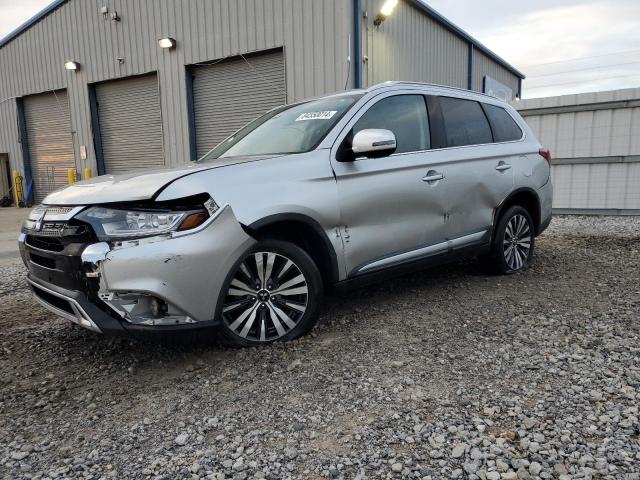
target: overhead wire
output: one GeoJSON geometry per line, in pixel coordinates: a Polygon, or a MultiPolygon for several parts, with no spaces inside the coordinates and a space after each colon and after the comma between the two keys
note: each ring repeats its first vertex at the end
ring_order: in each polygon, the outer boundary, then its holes
{"type": "Polygon", "coordinates": [[[542,85],[530,86],[526,86],[527,90],[538,89],[547,87],[551,87],[583,83],[613,79],[621,78],[640,77],[640,73],[623,75],[605,77],[586,79],[582,79],[570,82],[552,83],[542,85]]]}
{"type": "Polygon", "coordinates": [[[527,79],[559,75],[569,73],[579,72],[586,71],[624,66],[640,64],[640,61],[633,61],[635,62],[630,62],[604,65],[588,67],[577,69],[560,71],[551,73],[536,75],[528,75],[527,79]]]}
{"type": "Polygon", "coordinates": [[[529,68],[533,67],[550,65],[569,62],[582,60],[586,60],[596,58],[606,57],[615,55],[635,53],[640,51],[640,49],[636,49],[632,50],[613,52],[602,54],[582,57],[578,57],[566,59],[543,63],[524,65],[520,65],[521,68],[529,68]]]}

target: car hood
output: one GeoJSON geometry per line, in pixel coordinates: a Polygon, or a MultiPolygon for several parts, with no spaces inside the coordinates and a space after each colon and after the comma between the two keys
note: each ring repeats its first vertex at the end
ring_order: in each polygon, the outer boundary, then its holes
{"type": "Polygon", "coordinates": [[[250,157],[236,157],[196,163],[184,167],[148,170],[134,171],[118,175],[104,175],[78,182],[51,193],[42,202],[47,205],[86,205],[146,200],[153,198],[158,191],[177,179],[202,171],[273,158],[273,156],[252,156],[250,157]]]}

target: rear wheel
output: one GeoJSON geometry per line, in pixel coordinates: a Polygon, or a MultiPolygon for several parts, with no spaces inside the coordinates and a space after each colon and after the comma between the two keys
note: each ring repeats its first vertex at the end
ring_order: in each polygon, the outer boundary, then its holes
{"type": "Polygon", "coordinates": [[[508,274],[516,273],[527,269],[532,259],[534,248],[534,229],[533,220],[527,210],[517,205],[509,208],[502,216],[498,222],[494,236],[491,253],[487,259],[488,266],[497,273],[508,274]]]}
{"type": "Polygon", "coordinates": [[[319,303],[322,296],[322,280],[316,265],[306,252],[292,243],[276,240],[265,240],[260,242],[247,252],[236,265],[228,281],[221,309],[221,315],[223,322],[223,336],[226,342],[234,345],[243,346],[265,344],[280,340],[291,340],[299,337],[308,332],[316,323],[319,311],[319,303]]]}

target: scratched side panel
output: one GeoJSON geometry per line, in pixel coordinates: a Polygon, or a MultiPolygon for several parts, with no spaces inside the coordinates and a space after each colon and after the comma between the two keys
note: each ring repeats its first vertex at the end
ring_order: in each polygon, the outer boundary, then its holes
{"type": "Polygon", "coordinates": [[[220,206],[231,205],[239,222],[247,225],[272,215],[291,213],[304,215],[314,220],[320,225],[335,251],[337,259],[340,279],[344,278],[344,269],[341,238],[337,234],[337,227],[340,221],[339,208],[335,179],[329,160],[329,151],[321,149],[310,152],[274,158],[253,162],[250,169],[240,165],[204,171],[175,181],[162,191],[157,200],[163,201],[203,192],[208,192],[220,206]]]}

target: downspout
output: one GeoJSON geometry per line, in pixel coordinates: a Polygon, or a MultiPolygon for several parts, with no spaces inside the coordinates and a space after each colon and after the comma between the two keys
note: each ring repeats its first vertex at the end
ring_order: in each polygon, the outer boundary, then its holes
{"type": "Polygon", "coordinates": [[[474,64],[473,66],[474,52],[474,45],[470,42],[468,45],[468,61],[467,84],[467,90],[473,90],[473,72],[474,64]]]}
{"type": "Polygon", "coordinates": [[[518,77],[518,92],[517,97],[520,101],[522,98],[522,78],[518,77]]]}
{"type": "Polygon", "coordinates": [[[361,0],[353,0],[353,20],[354,42],[354,88],[362,88],[362,73],[361,69],[362,65],[361,44],[361,0]]]}
{"type": "Polygon", "coordinates": [[[21,97],[16,98],[16,104],[18,119],[18,140],[21,146],[23,159],[24,182],[23,191],[23,201],[26,206],[31,205],[34,197],[33,186],[33,182],[31,162],[31,156],[28,141],[24,108],[23,98],[21,97]]]}

